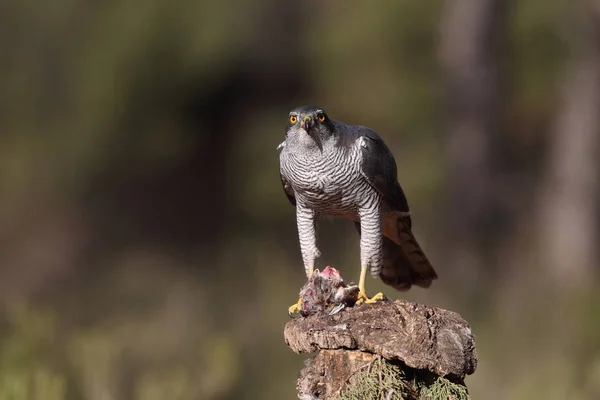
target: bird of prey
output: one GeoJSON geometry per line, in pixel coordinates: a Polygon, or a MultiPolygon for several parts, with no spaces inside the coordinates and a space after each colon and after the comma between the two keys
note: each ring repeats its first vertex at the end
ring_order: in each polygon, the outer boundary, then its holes
{"type": "MultiPolygon", "coordinates": [[[[376,132],[366,127],[349,125],[330,119],[322,108],[311,106],[296,107],[290,112],[286,129],[286,139],[280,146],[280,171],[283,188],[289,200],[296,208],[296,218],[302,257],[306,273],[309,279],[313,272],[316,260],[320,255],[316,241],[315,222],[318,215],[347,218],[354,221],[360,235],[360,269],[358,303],[370,303],[384,299],[380,292],[371,298],[366,295],[365,282],[367,269],[375,277],[380,277],[383,282],[401,291],[408,290],[412,284],[427,288],[437,277],[436,273],[411,232],[411,220],[407,199],[397,179],[397,169],[395,159],[386,145],[376,132]]],[[[302,299],[288,309],[291,315],[299,311],[302,299]]]]}

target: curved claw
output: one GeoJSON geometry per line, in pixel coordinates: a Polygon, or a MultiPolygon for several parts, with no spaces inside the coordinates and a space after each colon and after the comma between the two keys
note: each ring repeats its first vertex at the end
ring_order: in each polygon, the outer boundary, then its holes
{"type": "Polygon", "coordinates": [[[327,316],[331,316],[336,314],[345,308],[347,306],[343,303],[341,303],[336,306],[330,311],[327,314],[327,316]]]}
{"type": "Polygon", "coordinates": [[[288,314],[290,318],[297,318],[300,314],[302,302],[302,298],[300,298],[297,303],[294,304],[288,308],[288,314]]]}
{"type": "Polygon", "coordinates": [[[380,292],[371,298],[368,298],[368,297],[365,292],[360,292],[358,296],[358,298],[355,304],[358,305],[365,303],[363,304],[371,304],[376,302],[385,300],[385,296],[380,292]]]}

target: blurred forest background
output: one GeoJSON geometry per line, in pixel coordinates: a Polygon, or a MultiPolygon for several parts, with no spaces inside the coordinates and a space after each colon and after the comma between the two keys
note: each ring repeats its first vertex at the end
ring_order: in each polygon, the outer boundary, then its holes
{"type": "MultiPolygon", "coordinates": [[[[288,111],[300,104],[317,104],[336,120],[373,127],[387,141],[397,158],[399,178],[411,204],[416,234],[440,275],[430,290],[415,289],[401,295],[369,278],[367,288],[457,311],[472,324],[479,350],[480,366],[466,382],[475,399],[600,399],[600,285],[599,272],[600,184],[600,0],[513,0],[348,2],[129,0],[116,2],[3,0],[0,5],[0,398],[48,400],[277,399],[295,399],[295,379],[305,357],[294,355],[282,341],[288,310],[304,280],[294,214],[280,187],[277,145],[283,140],[288,111]]],[[[321,263],[339,267],[347,280],[358,280],[358,239],[351,223],[323,221],[320,227],[321,263]]]]}

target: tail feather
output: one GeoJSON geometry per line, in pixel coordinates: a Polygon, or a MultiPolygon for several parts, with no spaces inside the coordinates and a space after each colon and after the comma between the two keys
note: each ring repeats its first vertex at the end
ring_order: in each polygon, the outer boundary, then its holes
{"type": "Polygon", "coordinates": [[[383,265],[380,274],[382,281],[400,291],[407,291],[413,284],[425,288],[429,287],[433,280],[437,278],[437,274],[419,245],[410,228],[410,219],[403,217],[398,217],[397,222],[397,234],[393,239],[383,236],[383,265]]]}

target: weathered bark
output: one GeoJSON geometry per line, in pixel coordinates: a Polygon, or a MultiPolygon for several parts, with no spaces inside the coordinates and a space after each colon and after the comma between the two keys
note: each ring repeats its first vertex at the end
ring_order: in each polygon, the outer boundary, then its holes
{"type": "MultiPolygon", "coordinates": [[[[407,392],[403,395],[412,398],[408,393],[416,393],[424,387],[429,387],[426,382],[420,386],[419,382],[429,380],[431,385],[438,377],[445,378],[449,385],[463,385],[464,376],[474,373],[477,363],[477,355],[474,340],[467,322],[456,313],[401,300],[393,302],[383,302],[350,308],[332,316],[299,318],[291,321],[286,325],[284,334],[287,343],[293,351],[299,353],[320,352],[302,372],[298,382],[299,394],[315,399],[333,399],[346,390],[356,375],[383,357],[388,373],[397,366],[397,384],[407,392]]],[[[396,397],[390,392],[390,399],[396,397]]]]}

